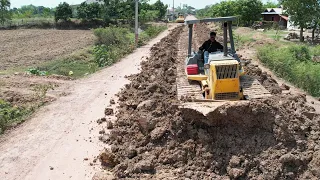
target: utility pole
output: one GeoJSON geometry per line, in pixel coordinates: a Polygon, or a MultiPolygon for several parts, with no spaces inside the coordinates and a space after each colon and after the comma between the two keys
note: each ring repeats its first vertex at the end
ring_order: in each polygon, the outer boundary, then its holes
{"type": "Polygon", "coordinates": [[[173,22],[175,19],[174,20],[175,15],[174,4],[174,0],[173,1],[173,22]]]}
{"type": "Polygon", "coordinates": [[[137,49],[138,46],[138,37],[139,39],[138,30],[138,0],[135,0],[135,4],[136,2],[135,7],[135,45],[137,49]]]}

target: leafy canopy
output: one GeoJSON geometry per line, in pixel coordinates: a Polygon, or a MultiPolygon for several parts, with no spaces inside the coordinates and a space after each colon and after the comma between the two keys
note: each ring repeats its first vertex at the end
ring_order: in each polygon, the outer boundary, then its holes
{"type": "Polygon", "coordinates": [[[7,21],[11,19],[10,6],[11,4],[9,0],[0,0],[0,23],[3,24],[7,21]]]}
{"type": "Polygon", "coordinates": [[[71,17],[72,19],[72,9],[70,5],[68,3],[64,2],[62,3],[60,3],[56,9],[55,14],[55,20],[56,22],[60,20],[68,21],[71,17]]]}

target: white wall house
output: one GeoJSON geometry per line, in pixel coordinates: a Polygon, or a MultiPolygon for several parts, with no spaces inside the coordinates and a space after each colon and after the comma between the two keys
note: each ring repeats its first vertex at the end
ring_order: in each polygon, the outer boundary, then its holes
{"type": "Polygon", "coordinates": [[[98,0],[86,0],[87,5],[88,4],[93,3],[98,3],[103,4],[103,2],[98,0]]]}

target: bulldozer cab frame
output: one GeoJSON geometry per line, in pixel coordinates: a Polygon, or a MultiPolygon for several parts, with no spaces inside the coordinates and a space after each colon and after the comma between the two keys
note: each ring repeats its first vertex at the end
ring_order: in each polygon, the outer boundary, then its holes
{"type": "Polygon", "coordinates": [[[185,24],[188,25],[189,30],[188,53],[188,57],[191,57],[192,55],[192,44],[193,32],[193,28],[194,24],[212,22],[222,22],[223,24],[223,44],[224,50],[223,48],[224,56],[226,56],[229,54],[228,53],[238,61],[240,62],[240,60],[236,54],[234,43],[234,41],[232,31],[232,21],[236,21],[236,17],[232,16],[230,17],[210,18],[203,19],[199,20],[185,20],[185,24]],[[228,30],[229,32],[229,36],[231,48],[229,52],[228,51],[228,30]]]}

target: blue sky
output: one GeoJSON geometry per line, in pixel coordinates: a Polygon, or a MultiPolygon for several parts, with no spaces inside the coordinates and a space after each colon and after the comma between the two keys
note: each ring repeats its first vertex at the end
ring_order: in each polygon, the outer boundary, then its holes
{"type": "MultiPolygon", "coordinates": [[[[85,0],[10,0],[11,4],[11,7],[20,7],[23,5],[27,5],[32,4],[37,6],[56,7],[59,3],[64,1],[67,2],[72,5],[77,4],[79,4],[85,0]]],[[[217,2],[219,2],[222,0],[179,0],[175,0],[175,7],[179,6],[181,2],[181,4],[187,4],[196,8],[202,8],[206,6],[207,5],[213,4],[217,2]]],[[[173,0],[162,0],[162,2],[166,4],[170,4],[170,7],[172,7],[172,4],[173,0]]],[[[150,0],[151,3],[155,2],[157,0],[150,0]]],[[[262,0],[263,2],[267,2],[269,0],[262,0]]],[[[270,0],[274,2],[277,0],[270,0]]]]}

